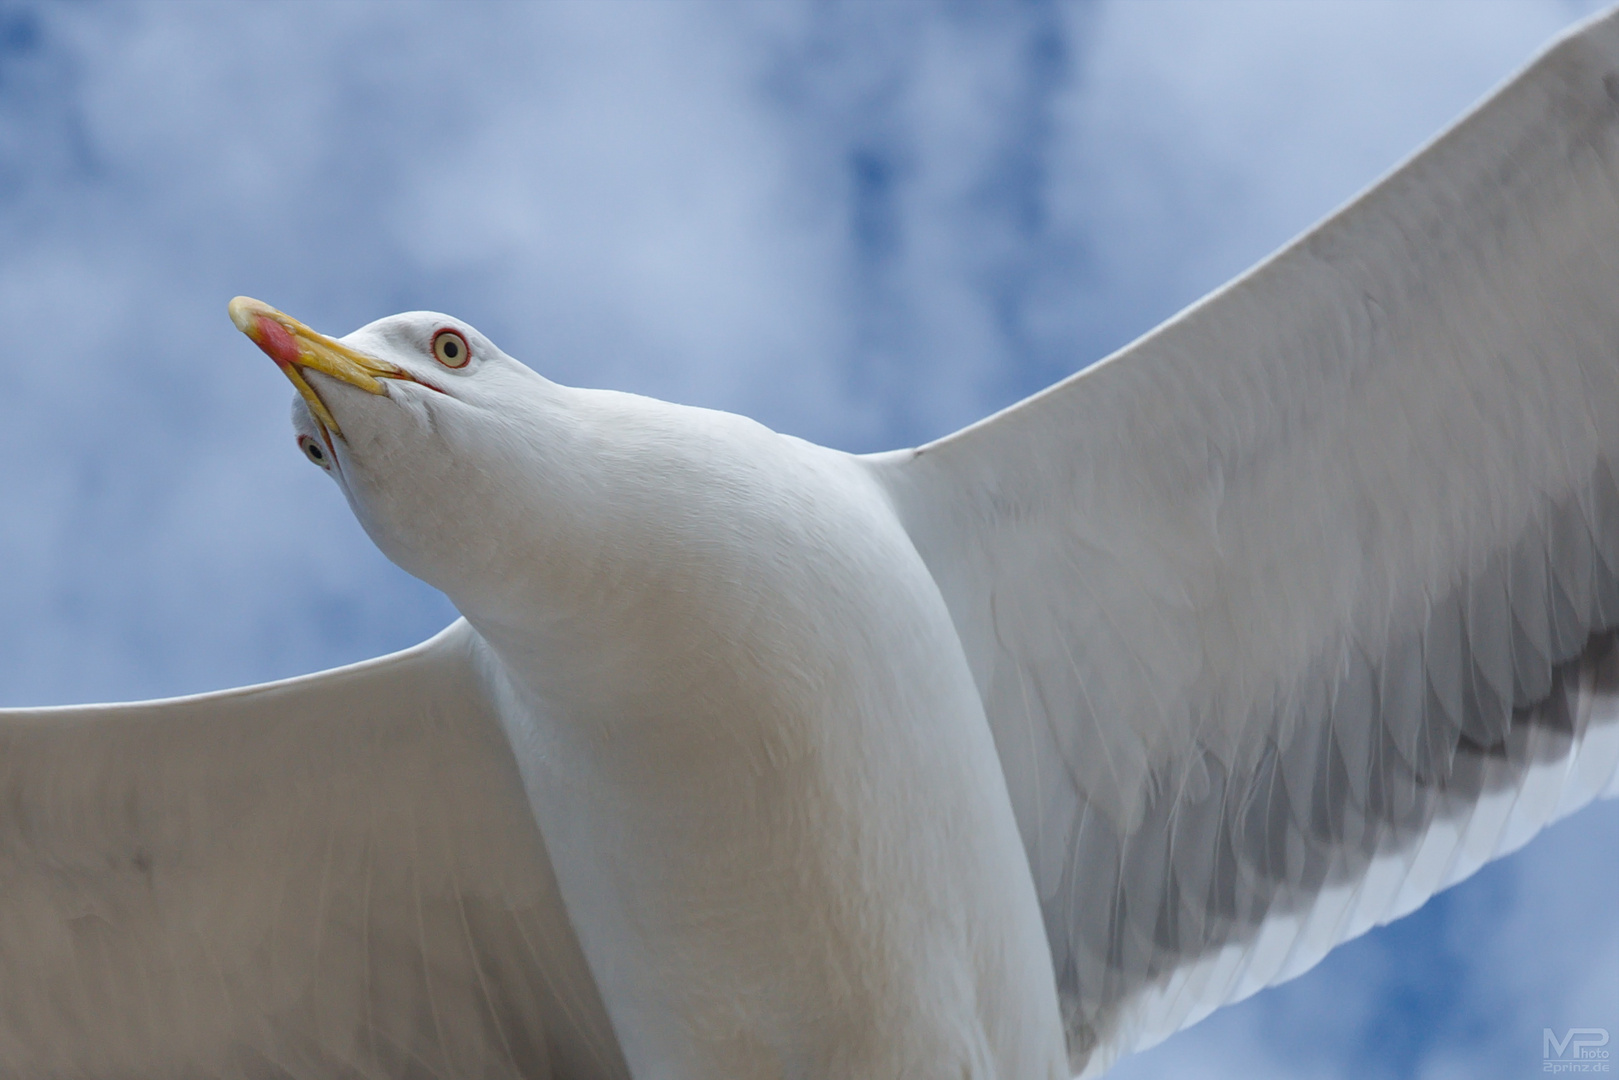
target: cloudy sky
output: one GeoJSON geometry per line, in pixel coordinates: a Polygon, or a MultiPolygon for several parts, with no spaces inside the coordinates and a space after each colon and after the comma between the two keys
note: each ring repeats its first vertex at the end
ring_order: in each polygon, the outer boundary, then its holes
{"type": "MultiPolygon", "coordinates": [[[[1590,7],[1553,0],[1449,3],[745,4],[22,4],[0,1],[0,705],[126,699],[205,690],[319,669],[416,643],[455,616],[445,599],[386,563],[361,533],[333,485],[296,452],[287,419],[291,388],[226,320],[231,295],[253,294],[335,334],[399,309],[432,308],[461,315],[547,377],[745,412],[779,429],[854,451],[890,448],[944,434],[1110,352],[1287,240],[1409,153],[1590,7]]],[[[1118,1077],[1518,1077],[1540,1072],[1542,1027],[1619,1027],[1619,805],[1582,814],[1403,921],[1346,947],[1309,975],[1229,1009],[1119,1068],[1118,1077]]]]}

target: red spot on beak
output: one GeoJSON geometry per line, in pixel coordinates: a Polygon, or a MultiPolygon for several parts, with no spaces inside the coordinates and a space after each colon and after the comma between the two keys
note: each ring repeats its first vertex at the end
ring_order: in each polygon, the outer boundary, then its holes
{"type": "Polygon", "coordinates": [[[298,364],[300,357],[300,351],[296,341],[290,332],[278,322],[263,315],[255,317],[253,341],[280,366],[286,367],[298,364]]]}

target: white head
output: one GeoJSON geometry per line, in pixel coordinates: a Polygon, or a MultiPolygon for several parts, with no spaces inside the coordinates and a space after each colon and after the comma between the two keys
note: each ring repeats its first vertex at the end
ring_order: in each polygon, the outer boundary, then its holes
{"type": "Polygon", "coordinates": [[[395,563],[448,593],[463,610],[488,606],[497,618],[502,580],[510,582],[511,561],[524,558],[531,574],[544,554],[557,500],[545,481],[564,479],[570,393],[510,357],[466,322],[435,312],[410,312],[381,319],[335,340],[260,302],[239,296],[229,306],[234,323],[276,362],[298,390],[292,411],[299,450],[336,480],[368,534],[395,563]],[[519,552],[509,541],[514,535],[527,539],[519,552]]]}

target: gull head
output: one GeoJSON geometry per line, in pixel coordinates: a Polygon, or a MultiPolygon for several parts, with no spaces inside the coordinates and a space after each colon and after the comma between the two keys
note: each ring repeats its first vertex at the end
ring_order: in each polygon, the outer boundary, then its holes
{"type": "Polygon", "coordinates": [[[294,385],[293,422],[300,452],[335,479],[367,533],[396,564],[447,593],[460,604],[498,595],[504,565],[519,553],[500,537],[543,538],[547,492],[537,479],[553,474],[565,391],[510,357],[465,322],[433,311],[386,316],[339,339],[324,335],[262,301],[237,296],[228,306],[233,323],[268,355],[294,385]]]}

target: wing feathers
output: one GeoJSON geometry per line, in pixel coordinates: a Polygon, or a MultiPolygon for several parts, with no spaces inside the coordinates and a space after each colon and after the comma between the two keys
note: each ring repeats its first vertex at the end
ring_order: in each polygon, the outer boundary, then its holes
{"type": "Polygon", "coordinates": [[[869,459],[949,604],[985,703],[1038,887],[1077,1063],[1092,1071],[1227,1000],[1308,968],[1335,943],[1402,912],[1601,792],[1612,790],[1619,743],[1612,630],[1619,623],[1619,55],[1619,16],[1607,15],[1562,42],[1422,153],[1301,240],[1102,365],[924,449],[869,459]]]}
{"type": "Polygon", "coordinates": [[[420,648],[354,667],[268,686],[164,702],[0,712],[0,1074],[24,1076],[246,1076],[619,1077],[627,1075],[569,925],[503,731],[485,688],[481,643],[462,622],[420,648]]]}

